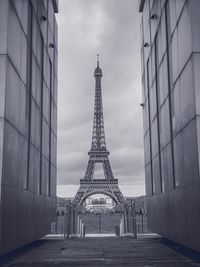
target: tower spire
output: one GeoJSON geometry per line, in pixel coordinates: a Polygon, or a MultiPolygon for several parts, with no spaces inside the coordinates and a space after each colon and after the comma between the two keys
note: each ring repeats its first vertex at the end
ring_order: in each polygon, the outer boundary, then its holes
{"type": "Polygon", "coordinates": [[[109,153],[106,149],[105,135],[104,126],[103,113],[102,94],[101,84],[102,72],[101,68],[99,66],[99,53],[97,56],[97,68],[96,68],[94,73],[95,81],[95,92],[94,111],[93,131],[92,140],[91,151],[89,151],[90,154],[91,152],[92,151],[107,151],[108,155],[109,153]]]}
{"type": "Polygon", "coordinates": [[[99,54],[97,54],[97,68],[99,68],[99,54]]]}

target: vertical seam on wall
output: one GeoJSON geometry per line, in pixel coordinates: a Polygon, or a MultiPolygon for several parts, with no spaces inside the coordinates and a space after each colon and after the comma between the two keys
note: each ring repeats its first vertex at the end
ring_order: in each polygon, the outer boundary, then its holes
{"type": "Polygon", "coordinates": [[[29,188],[30,169],[30,154],[31,136],[31,131],[32,107],[32,5],[31,2],[28,6],[28,16],[30,12],[30,20],[28,20],[28,31],[31,31],[27,34],[28,40],[29,45],[28,48],[27,64],[29,58],[29,67],[28,82],[27,87],[29,87],[29,93],[28,91],[29,97],[29,111],[28,130],[28,145],[27,164],[27,173],[26,188],[27,192],[29,188]],[[29,35],[30,33],[30,37],[29,35]]]}
{"type": "Polygon", "coordinates": [[[165,10],[165,28],[166,32],[167,50],[167,63],[168,81],[168,88],[169,106],[170,124],[171,145],[172,153],[171,151],[172,157],[172,163],[173,181],[173,186],[175,189],[175,175],[174,158],[174,152],[173,137],[173,133],[172,116],[172,112],[171,95],[170,81],[171,77],[170,75],[169,58],[169,37],[168,26],[167,9],[167,3],[166,3],[164,8],[165,10]]]}
{"type": "Polygon", "coordinates": [[[42,46],[41,63],[41,91],[40,98],[41,103],[40,104],[41,108],[40,113],[41,117],[40,115],[40,167],[39,184],[39,194],[43,193],[42,192],[42,160],[42,147],[43,127],[43,84],[44,66],[44,42],[40,32],[40,36],[42,41],[42,46]]]}
{"type": "Polygon", "coordinates": [[[150,159],[151,173],[151,193],[153,196],[154,192],[153,176],[152,158],[152,150],[151,135],[151,124],[150,120],[151,122],[150,111],[150,101],[149,86],[149,58],[147,61],[147,85],[148,97],[147,95],[148,101],[148,105],[149,117],[148,115],[149,119],[149,141],[150,153],[150,157],[151,161],[150,159]]]}
{"type": "Polygon", "coordinates": [[[159,106],[158,106],[160,101],[158,101],[158,73],[157,56],[157,44],[158,36],[156,33],[155,42],[155,73],[156,71],[155,76],[156,90],[156,94],[157,110],[157,124],[158,140],[158,153],[159,161],[159,165],[160,171],[159,169],[160,175],[160,186],[161,194],[163,191],[163,184],[161,162],[161,152],[160,135],[160,123],[159,119],[160,117],[159,106]]]}
{"type": "Polygon", "coordinates": [[[49,105],[50,105],[49,108],[49,173],[48,190],[48,195],[50,198],[51,192],[51,122],[52,102],[51,100],[52,96],[52,64],[49,58],[50,66],[50,88],[49,105]]]}

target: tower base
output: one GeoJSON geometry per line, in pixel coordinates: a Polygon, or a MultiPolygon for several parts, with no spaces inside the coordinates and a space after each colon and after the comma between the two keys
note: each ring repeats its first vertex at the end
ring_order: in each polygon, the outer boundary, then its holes
{"type": "Polygon", "coordinates": [[[94,179],[92,180],[80,179],[80,187],[76,195],[75,194],[74,203],[76,205],[82,205],[85,200],[90,196],[96,194],[104,194],[108,196],[112,199],[113,199],[116,204],[120,204],[124,202],[124,198],[118,186],[118,179],[110,179],[112,180],[106,179],[94,179]]]}

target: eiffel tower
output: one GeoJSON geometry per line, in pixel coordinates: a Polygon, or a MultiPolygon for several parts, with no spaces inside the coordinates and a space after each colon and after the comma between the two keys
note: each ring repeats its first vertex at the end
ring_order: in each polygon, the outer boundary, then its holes
{"type": "Polygon", "coordinates": [[[118,186],[118,179],[115,179],[111,168],[108,156],[109,152],[106,147],[103,116],[102,95],[101,85],[102,71],[99,65],[99,55],[97,55],[97,67],[94,72],[95,82],[95,95],[94,112],[93,131],[91,148],[88,153],[89,159],[85,175],[83,179],[80,179],[80,187],[74,199],[74,205],[80,205],[90,196],[94,194],[104,194],[108,196],[113,199],[116,204],[119,204],[124,202],[123,196],[118,186]],[[104,179],[93,179],[94,172],[96,163],[102,163],[104,174],[104,179]]]}

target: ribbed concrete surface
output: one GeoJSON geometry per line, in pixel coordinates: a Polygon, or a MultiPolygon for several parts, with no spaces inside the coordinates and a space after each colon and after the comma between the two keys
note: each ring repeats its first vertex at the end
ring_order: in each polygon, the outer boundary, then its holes
{"type": "Polygon", "coordinates": [[[173,267],[183,267],[200,266],[200,264],[196,263],[191,259],[177,252],[164,244],[162,239],[150,237],[151,238],[140,238],[136,240],[127,237],[119,238],[105,237],[107,238],[88,238],[72,240],[40,240],[16,252],[8,257],[1,260],[1,266],[24,267],[24,266],[35,267],[52,267],[50,266],[65,267],[77,266],[90,267],[111,266],[120,267],[127,266],[164,267],[168,266],[173,267]]]}

